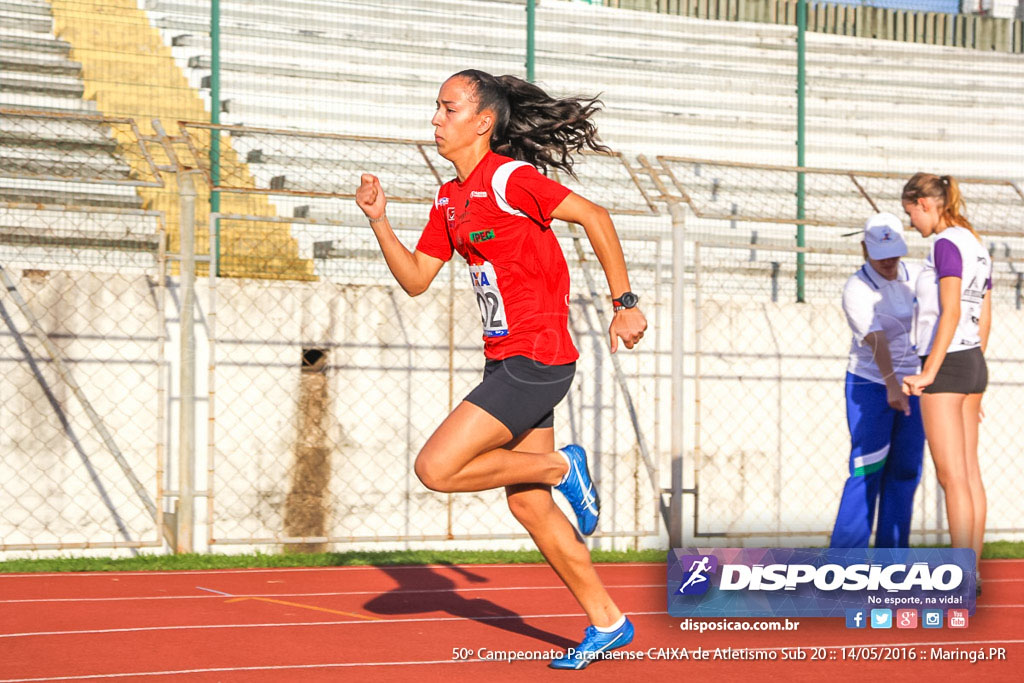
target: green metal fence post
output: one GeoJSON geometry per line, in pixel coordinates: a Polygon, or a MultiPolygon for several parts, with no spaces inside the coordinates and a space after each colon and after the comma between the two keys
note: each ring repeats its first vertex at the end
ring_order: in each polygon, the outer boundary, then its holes
{"type": "MultiPolygon", "coordinates": [[[[210,82],[211,124],[216,125],[220,124],[220,0],[211,0],[211,75],[210,82]]],[[[220,179],[220,148],[219,131],[215,128],[210,130],[210,174],[213,187],[219,185],[220,179]]],[[[212,261],[219,270],[220,258],[220,220],[216,219],[211,227],[213,231],[210,248],[217,255],[212,261]]],[[[220,211],[220,193],[216,191],[210,191],[210,212],[217,215],[220,211]]]]}
{"type": "Polygon", "coordinates": [[[529,82],[534,82],[535,78],[535,73],[534,69],[535,61],[535,0],[527,0],[526,6],[527,18],[526,63],[526,77],[529,82]]]}
{"type": "MultiPolygon", "coordinates": [[[[797,10],[797,165],[802,169],[805,165],[805,138],[806,56],[806,37],[807,9],[806,0],[799,0],[797,10]]],[[[805,254],[798,251],[797,258],[796,278],[797,302],[805,302],[805,254]]],[[[798,220],[805,218],[805,173],[801,170],[797,175],[796,199],[798,220]]],[[[796,237],[797,247],[805,247],[804,225],[798,222],[796,237]]]]}

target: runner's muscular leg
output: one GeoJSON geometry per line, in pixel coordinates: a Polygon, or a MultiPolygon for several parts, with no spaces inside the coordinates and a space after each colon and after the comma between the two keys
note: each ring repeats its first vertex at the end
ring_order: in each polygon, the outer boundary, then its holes
{"type": "Polygon", "coordinates": [[[512,435],[504,424],[477,405],[462,401],[436,430],[419,452],[415,464],[415,472],[423,484],[433,490],[443,492],[466,492],[486,490],[520,483],[558,484],[567,469],[565,458],[554,450],[553,440],[546,452],[523,452],[501,447],[508,445],[512,435]]]}
{"type": "MultiPolygon", "coordinates": [[[[603,585],[591,561],[589,550],[580,538],[575,529],[553,500],[549,486],[526,483],[505,486],[509,507],[515,517],[528,531],[539,549],[585,611],[592,624],[603,627],[614,624],[622,615],[603,585]]],[[[515,448],[517,457],[531,452],[546,453],[554,450],[554,430],[550,428],[531,429],[509,446],[515,448]]]]}

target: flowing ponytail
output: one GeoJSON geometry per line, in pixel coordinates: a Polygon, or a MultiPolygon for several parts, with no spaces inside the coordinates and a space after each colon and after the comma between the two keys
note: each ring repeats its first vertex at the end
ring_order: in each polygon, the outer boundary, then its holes
{"type": "Polygon", "coordinates": [[[939,202],[942,208],[941,215],[948,225],[956,225],[965,227],[981,242],[981,237],[964,215],[965,210],[965,203],[959,188],[959,184],[954,177],[947,175],[940,176],[933,174],[918,172],[904,186],[901,198],[903,202],[915,202],[922,197],[929,197],[939,202]]]}
{"type": "Polygon", "coordinates": [[[477,112],[488,108],[496,114],[490,145],[493,152],[533,164],[543,172],[552,167],[561,170],[575,178],[573,154],[587,148],[600,152],[611,152],[609,148],[598,141],[596,127],[590,119],[601,107],[600,100],[572,97],[556,99],[535,85],[512,75],[494,76],[478,70],[470,69],[454,74],[471,81],[477,97],[477,112]]]}

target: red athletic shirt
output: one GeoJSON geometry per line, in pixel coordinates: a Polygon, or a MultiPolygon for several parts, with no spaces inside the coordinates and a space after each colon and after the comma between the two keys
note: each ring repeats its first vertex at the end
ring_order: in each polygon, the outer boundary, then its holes
{"type": "Polygon", "coordinates": [[[543,175],[532,165],[489,152],[463,183],[455,179],[444,184],[439,190],[416,250],[446,261],[457,251],[468,263],[482,319],[485,357],[496,361],[520,354],[550,366],[574,362],[579,355],[568,332],[569,276],[565,258],[550,225],[552,212],[571,191],[543,175]]]}

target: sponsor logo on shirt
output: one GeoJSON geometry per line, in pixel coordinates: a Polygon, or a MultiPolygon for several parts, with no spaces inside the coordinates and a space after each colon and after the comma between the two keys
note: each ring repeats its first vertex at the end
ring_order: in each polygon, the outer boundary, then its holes
{"type": "Polygon", "coordinates": [[[492,228],[491,230],[485,230],[470,232],[469,237],[471,243],[477,243],[487,241],[493,239],[495,236],[495,232],[492,228]]]}
{"type": "Polygon", "coordinates": [[[448,204],[449,202],[449,198],[447,197],[440,197],[438,200],[438,206],[444,206],[448,204]]]}
{"type": "Polygon", "coordinates": [[[486,191],[472,191],[470,194],[470,198],[485,198],[488,196],[486,191]]]}

